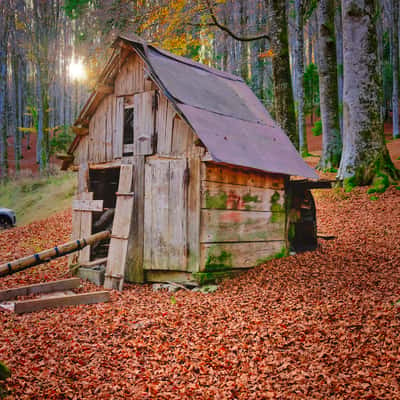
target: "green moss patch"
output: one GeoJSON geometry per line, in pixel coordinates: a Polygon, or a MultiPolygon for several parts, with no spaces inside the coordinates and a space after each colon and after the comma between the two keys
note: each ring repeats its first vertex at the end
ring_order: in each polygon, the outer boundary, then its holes
{"type": "Polygon", "coordinates": [[[208,250],[208,255],[206,260],[205,269],[208,272],[223,271],[228,270],[232,268],[232,254],[224,250],[220,250],[213,246],[208,250]],[[219,254],[216,253],[219,252],[219,254]]]}
{"type": "Polygon", "coordinates": [[[269,261],[276,259],[279,259],[288,256],[289,253],[287,248],[286,247],[282,247],[280,251],[274,254],[273,255],[258,259],[256,263],[257,266],[260,265],[264,264],[269,261]]]}
{"type": "Polygon", "coordinates": [[[221,192],[215,195],[211,195],[208,190],[206,193],[206,208],[213,209],[226,209],[227,207],[227,201],[228,197],[226,193],[225,192],[221,192]]]}

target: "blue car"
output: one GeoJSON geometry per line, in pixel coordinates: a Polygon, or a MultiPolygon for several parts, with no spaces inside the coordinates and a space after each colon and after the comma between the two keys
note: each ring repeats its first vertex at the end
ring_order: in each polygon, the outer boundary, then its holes
{"type": "Polygon", "coordinates": [[[6,229],[12,227],[16,225],[16,215],[14,211],[10,209],[6,208],[0,208],[0,229],[6,229]]]}

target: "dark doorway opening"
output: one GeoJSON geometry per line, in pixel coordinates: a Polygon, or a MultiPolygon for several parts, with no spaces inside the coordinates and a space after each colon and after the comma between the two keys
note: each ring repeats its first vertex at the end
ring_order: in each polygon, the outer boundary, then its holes
{"type": "MultiPolygon", "coordinates": [[[[116,204],[116,193],[118,189],[120,170],[119,166],[114,168],[94,169],[89,169],[89,191],[93,192],[94,200],[103,200],[103,212],[93,212],[92,225],[92,233],[96,233],[105,230],[110,230],[111,232],[113,222],[116,204]]],[[[110,239],[106,239],[91,246],[91,250],[90,261],[107,257],[110,241],[110,239]]]]}

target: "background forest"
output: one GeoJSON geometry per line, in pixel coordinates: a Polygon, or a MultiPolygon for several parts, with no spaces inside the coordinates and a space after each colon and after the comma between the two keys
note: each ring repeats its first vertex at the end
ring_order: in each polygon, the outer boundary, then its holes
{"type": "Polygon", "coordinates": [[[32,153],[41,174],[48,172],[55,153],[66,151],[73,136],[70,128],[80,108],[92,89],[112,43],[117,35],[137,34],[162,48],[229,72],[241,75],[286,132],[303,156],[308,156],[306,128],[308,123],[315,135],[323,135],[321,158],[318,165],[320,169],[334,172],[349,185],[370,183],[374,178],[377,188],[398,177],[386,149],[383,133],[383,121],[392,121],[393,137],[399,137],[398,97],[399,87],[399,5],[397,0],[220,0],[214,2],[210,0],[0,0],[0,170],[2,179],[30,168],[32,153]]]}

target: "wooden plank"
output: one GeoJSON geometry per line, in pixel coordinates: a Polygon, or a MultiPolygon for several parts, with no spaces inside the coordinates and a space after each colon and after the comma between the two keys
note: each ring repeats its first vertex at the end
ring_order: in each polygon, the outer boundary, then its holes
{"type": "Polygon", "coordinates": [[[151,204],[152,226],[152,231],[151,242],[145,242],[145,246],[151,246],[152,248],[151,269],[168,269],[169,265],[169,228],[168,224],[169,220],[168,216],[169,210],[169,190],[170,168],[169,160],[157,160],[151,162],[152,170],[152,185],[149,189],[151,192],[151,204]]]}
{"type": "Polygon", "coordinates": [[[83,163],[79,165],[78,178],[78,185],[77,190],[78,194],[81,193],[88,192],[89,176],[89,168],[87,163],[83,163]]]}
{"type": "Polygon", "coordinates": [[[113,136],[114,132],[115,114],[115,96],[108,96],[107,101],[106,127],[105,150],[105,161],[113,161],[113,136]]]}
{"type": "Polygon", "coordinates": [[[153,139],[155,128],[154,121],[155,123],[155,111],[153,107],[154,101],[155,91],[150,91],[137,94],[134,97],[134,155],[149,155],[153,153],[153,139]]]}
{"type": "Polygon", "coordinates": [[[283,175],[264,173],[252,170],[247,170],[243,168],[237,168],[208,162],[202,164],[202,180],[231,184],[243,185],[247,186],[277,189],[284,189],[284,185],[285,179],[283,175]]]}
{"type": "Polygon", "coordinates": [[[191,273],[180,271],[157,271],[149,270],[145,272],[146,282],[166,282],[170,281],[175,282],[193,282],[193,278],[191,273]]]}
{"type": "Polygon", "coordinates": [[[115,97],[115,122],[114,126],[113,145],[113,155],[114,159],[117,158],[121,158],[123,153],[123,141],[124,119],[124,99],[121,97],[115,97]]]}
{"type": "Polygon", "coordinates": [[[244,241],[248,242],[278,240],[284,240],[285,236],[285,213],[257,212],[250,211],[224,210],[201,210],[201,226],[200,241],[204,243],[229,242],[237,242],[244,241]]]}
{"type": "Polygon", "coordinates": [[[144,282],[143,259],[144,227],[144,201],[145,160],[144,156],[133,156],[133,181],[132,188],[135,194],[132,212],[131,228],[129,236],[126,264],[125,273],[125,280],[129,282],[144,282]]]}
{"type": "Polygon", "coordinates": [[[153,201],[152,196],[153,176],[152,166],[149,160],[145,165],[144,169],[145,171],[145,177],[144,190],[145,194],[144,201],[144,242],[143,265],[143,269],[152,269],[152,235],[153,237],[152,228],[153,224],[152,205],[153,201]]]}
{"type": "Polygon", "coordinates": [[[120,176],[118,186],[118,192],[121,193],[127,193],[131,192],[132,187],[133,171],[133,165],[125,164],[120,166],[120,176]]]}
{"type": "Polygon", "coordinates": [[[72,126],[71,128],[74,133],[78,136],[85,136],[89,134],[89,128],[87,127],[82,127],[72,126]]]}
{"type": "Polygon", "coordinates": [[[199,197],[200,189],[200,156],[198,155],[197,157],[193,156],[188,160],[189,172],[188,199],[188,224],[187,228],[188,232],[188,270],[192,272],[196,272],[199,270],[200,256],[200,195],[199,197]]]}
{"type": "MultiPolygon", "coordinates": [[[[132,212],[134,200],[133,196],[118,196],[116,206],[109,251],[106,269],[105,288],[122,290],[124,279],[127,255],[129,233],[131,228],[132,212]],[[121,278],[116,278],[118,276],[121,278]]],[[[118,192],[130,192],[132,188],[133,170],[133,165],[121,165],[118,192]]]]}
{"type": "Polygon", "coordinates": [[[283,210],[285,199],[285,192],[282,190],[268,189],[242,185],[235,185],[223,183],[206,181],[202,181],[201,186],[201,207],[209,209],[230,209],[254,211],[276,211],[278,208],[283,210]]]}
{"type": "Polygon", "coordinates": [[[6,289],[0,291],[0,301],[6,301],[15,299],[21,296],[29,296],[35,294],[46,293],[75,289],[80,286],[80,278],[70,278],[67,279],[24,286],[16,288],[12,288],[6,289]]]}
{"type": "MultiPolygon", "coordinates": [[[[92,211],[78,211],[81,215],[81,220],[80,237],[87,237],[91,235],[92,231],[92,211]]],[[[90,250],[91,246],[87,246],[79,252],[79,263],[87,262],[90,261],[90,250]]],[[[87,192],[85,193],[81,193],[81,200],[93,200],[93,192],[87,192]]]]}
{"type": "Polygon", "coordinates": [[[123,155],[130,154],[132,154],[133,156],[134,150],[134,144],[132,143],[128,143],[130,144],[123,144],[123,155]]]}
{"type": "Polygon", "coordinates": [[[143,61],[135,54],[133,54],[127,58],[125,62],[122,66],[115,80],[114,87],[114,92],[116,96],[131,95],[140,92],[144,92],[144,66],[143,61]]]}
{"type": "Polygon", "coordinates": [[[33,312],[48,308],[60,307],[84,304],[92,304],[110,301],[110,293],[107,291],[96,291],[98,292],[84,293],[69,295],[60,297],[38,298],[40,299],[27,300],[15,303],[15,313],[19,314],[33,312]]]}
{"type": "Polygon", "coordinates": [[[201,252],[200,271],[219,271],[228,270],[234,268],[249,268],[254,266],[282,252],[285,247],[285,241],[272,241],[268,242],[238,243],[210,244],[201,244],[201,252]]]}
{"type": "Polygon", "coordinates": [[[176,116],[173,123],[172,139],[171,154],[174,155],[184,155],[188,153],[189,147],[189,143],[191,143],[192,135],[192,131],[188,124],[183,120],[180,117],[176,116]]]}
{"type": "Polygon", "coordinates": [[[186,173],[188,173],[186,159],[181,160],[171,160],[169,164],[169,179],[168,202],[168,269],[177,270],[187,270],[187,182],[186,173]]]}
{"type": "Polygon", "coordinates": [[[78,211],[92,211],[99,212],[103,211],[103,200],[73,200],[73,210],[78,211]]]}
{"type": "Polygon", "coordinates": [[[108,289],[122,290],[124,281],[124,272],[126,261],[128,242],[125,238],[120,238],[112,237],[110,244],[110,247],[108,257],[104,287],[108,289]]]}
{"type": "Polygon", "coordinates": [[[157,153],[164,155],[168,155],[171,150],[171,142],[167,136],[166,127],[167,114],[168,106],[168,101],[166,97],[162,94],[158,93],[158,105],[156,115],[156,126],[155,130],[157,135],[157,153]]]}

